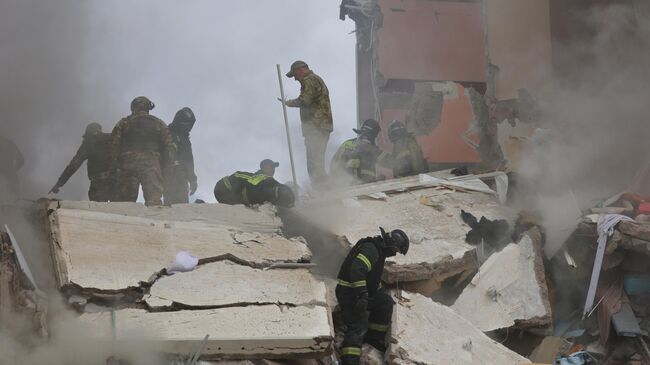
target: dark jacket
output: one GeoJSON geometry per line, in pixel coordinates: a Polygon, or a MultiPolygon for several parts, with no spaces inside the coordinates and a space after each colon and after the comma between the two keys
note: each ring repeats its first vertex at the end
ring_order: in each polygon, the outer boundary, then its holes
{"type": "Polygon", "coordinates": [[[87,173],[89,180],[108,178],[111,169],[112,143],[112,138],[110,133],[98,133],[91,135],[85,136],[82,143],[77,152],[70,162],[63,171],[57,182],[57,186],[63,186],[69,179],[81,166],[87,160],[87,173]]]}
{"type": "Polygon", "coordinates": [[[374,237],[367,237],[359,240],[349,253],[341,266],[338,276],[338,282],[340,286],[358,290],[367,289],[369,297],[373,297],[380,287],[381,280],[383,273],[386,257],[382,249],[383,245],[383,241],[381,237],[378,236],[374,237]]]}
{"type": "Polygon", "coordinates": [[[172,165],[174,174],[180,174],[189,182],[193,184],[197,183],[197,177],[195,173],[193,153],[189,134],[191,130],[188,130],[181,124],[174,121],[169,126],[172,141],[176,147],[176,151],[174,155],[174,162],[172,165]]]}
{"type": "Polygon", "coordinates": [[[262,204],[266,202],[276,203],[274,188],[281,184],[272,177],[262,174],[256,174],[248,172],[238,171],[233,174],[220,180],[224,183],[224,186],[236,196],[242,200],[238,203],[247,205],[262,204]]]}
{"type": "Polygon", "coordinates": [[[428,164],[423,155],[421,148],[414,137],[409,135],[397,140],[394,144],[392,157],[393,159],[393,173],[395,178],[415,175],[429,171],[428,170],[428,164]]]}

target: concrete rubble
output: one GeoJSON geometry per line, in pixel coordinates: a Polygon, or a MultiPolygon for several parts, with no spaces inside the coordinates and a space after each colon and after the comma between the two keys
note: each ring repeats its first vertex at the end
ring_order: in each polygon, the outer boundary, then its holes
{"type": "Polygon", "coordinates": [[[474,364],[515,365],[532,363],[530,361],[488,337],[471,323],[450,308],[418,294],[403,295],[407,298],[397,298],[393,316],[391,333],[394,343],[389,347],[387,355],[389,365],[400,365],[449,364],[447,365],[474,364]]]}
{"type": "Polygon", "coordinates": [[[518,243],[511,243],[501,251],[490,256],[458,298],[452,307],[455,311],[484,332],[515,326],[519,328],[542,327],[551,325],[552,321],[551,308],[541,252],[541,234],[536,228],[525,234],[518,243]]]}
{"type": "Polygon", "coordinates": [[[282,224],[271,206],[251,208],[218,204],[182,205],[149,208],[138,204],[124,203],[50,202],[48,210],[51,244],[58,282],[64,294],[82,292],[86,302],[97,304],[76,319],[99,340],[111,338],[111,314],[105,299],[111,295],[116,310],[115,337],[118,342],[154,341],[162,353],[187,354],[209,334],[201,359],[320,358],[331,351],[332,325],[330,309],[327,305],[325,285],[303,267],[285,267],[281,264],[309,263],[312,255],[302,238],[287,239],[281,234],[282,224]],[[191,271],[168,275],[166,269],[180,250],[198,257],[198,266],[191,271]],[[114,294],[127,292],[132,295],[119,296],[114,294]]]}
{"type": "Polygon", "coordinates": [[[389,284],[399,283],[414,291],[427,295],[440,288],[441,283],[447,279],[457,276],[461,278],[470,275],[477,267],[476,248],[466,243],[464,239],[469,229],[460,218],[460,210],[464,209],[479,217],[484,216],[489,219],[506,219],[514,222],[514,214],[507,208],[500,205],[491,190],[481,180],[460,181],[444,180],[449,175],[443,172],[425,175],[433,179],[429,182],[422,182],[421,178],[406,178],[352,187],[339,193],[344,199],[327,204],[320,200],[306,203],[298,212],[309,221],[337,235],[348,248],[362,237],[378,235],[380,226],[389,229],[399,228],[408,232],[412,243],[408,255],[388,259],[383,280],[389,284]],[[359,196],[350,203],[348,197],[355,194],[359,196]],[[386,194],[375,194],[384,190],[386,194]]]}

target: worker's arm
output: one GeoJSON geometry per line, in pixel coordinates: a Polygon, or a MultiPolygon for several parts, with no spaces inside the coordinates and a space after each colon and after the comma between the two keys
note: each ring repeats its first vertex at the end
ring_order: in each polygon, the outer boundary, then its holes
{"type": "Polygon", "coordinates": [[[87,160],[88,156],[87,152],[88,148],[86,140],[85,139],[70,162],[66,167],[60,176],[57,182],[54,186],[50,191],[50,193],[58,193],[60,187],[64,186],[72,175],[80,168],[83,163],[87,160]]]}
{"type": "Polygon", "coordinates": [[[191,142],[187,140],[189,153],[187,157],[186,155],[187,160],[183,162],[185,162],[185,173],[190,185],[190,196],[196,192],[198,186],[197,183],[197,177],[195,173],[195,170],[193,154],[191,142]]]}
{"type": "Polygon", "coordinates": [[[170,130],[161,120],[159,124],[160,126],[159,131],[160,145],[162,146],[161,157],[161,167],[164,168],[174,163],[175,159],[175,154],[177,150],[177,147],[172,138],[170,130]]]}
{"type": "Polygon", "coordinates": [[[308,78],[303,81],[304,83],[299,97],[295,99],[287,100],[284,104],[290,107],[300,107],[314,104],[314,101],[321,91],[321,86],[315,78],[308,78]]]}

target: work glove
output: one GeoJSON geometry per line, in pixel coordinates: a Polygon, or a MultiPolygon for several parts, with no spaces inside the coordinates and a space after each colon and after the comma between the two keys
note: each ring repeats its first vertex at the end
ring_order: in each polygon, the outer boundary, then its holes
{"type": "Polygon", "coordinates": [[[60,190],[60,186],[59,186],[55,184],[50,190],[48,193],[49,194],[58,194],[60,190]]]}
{"type": "Polygon", "coordinates": [[[196,191],[198,187],[196,181],[191,181],[189,185],[190,191],[190,195],[193,195],[196,191]]]}
{"type": "Polygon", "coordinates": [[[356,313],[363,313],[367,311],[368,303],[368,292],[365,288],[361,290],[360,290],[357,296],[357,301],[356,301],[354,309],[356,313]]]}

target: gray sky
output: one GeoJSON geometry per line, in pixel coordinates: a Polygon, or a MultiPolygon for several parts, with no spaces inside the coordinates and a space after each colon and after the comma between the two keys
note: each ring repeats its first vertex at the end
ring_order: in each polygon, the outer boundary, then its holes
{"type": "MultiPolygon", "coordinates": [[[[157,0],[135,1],[65,1],[57,7],[26,1],[10,0],[4,8],[13,7],[13,13],[35,22],[17,21],[2,28],[13,35],[2,39],[3,49],[16,50],[7,56],[14,69],[2,77],[12,81],[25,94],[37,95],[42,106],[48,108],[40,113],[29,111],[28,131],[7,132],[21,143],[29,160],[22,175],[34,185],[47,192],[80,144],[84,126],[90,121],[98,121],[109,131],[121,117],[128,114],[130,100],[137,95],[147,95],[157,104],[152,113],[169,123],[176,110],[187,105],[194,110],[197,120],[192,136],[199,183],[198,197],[214,202],[212,190],[217,179],[236,170],[255,170],[260,160],[267,157],[281,162],[276,178],[281,181],[290,180],[291,175],[281,107],[277,100],[279,90],[275,65],[279,62],[285,73],[292,60],[303,59],[325,80],[330,90],[335,126],[330,142],[330,156],[338,143],[349,136],[356,121],[356,91],[354,54],[355,40],[352,21],[341,22],[338,18],[338,1],[312,0],[219,1],[215,0],[179,1],[157,0]],[[26,85],[23,80],[36,73],[42,76],[26,85]],[[21,80],[12,80],[12,73],[24,74],[21,80]],[[40,58],[32,66],[24,62],[40,58]],[[42,86],[45,77],[53,79],[42,86]],[[37,41],[44,44],[31,48],[37,41]],[[34,21],[43,16],[43,22],[34,21]]],[[[297,109],[289,109],[289,115],[299,182],[306,183],[305,157],[297,109]]],[[[62,190],[61,198],[81,199],[86,197],[87,178],[83,167],[62,190]]],[[[299,83],[284,77],[288,98],[299,94],[299,83]]]]}

